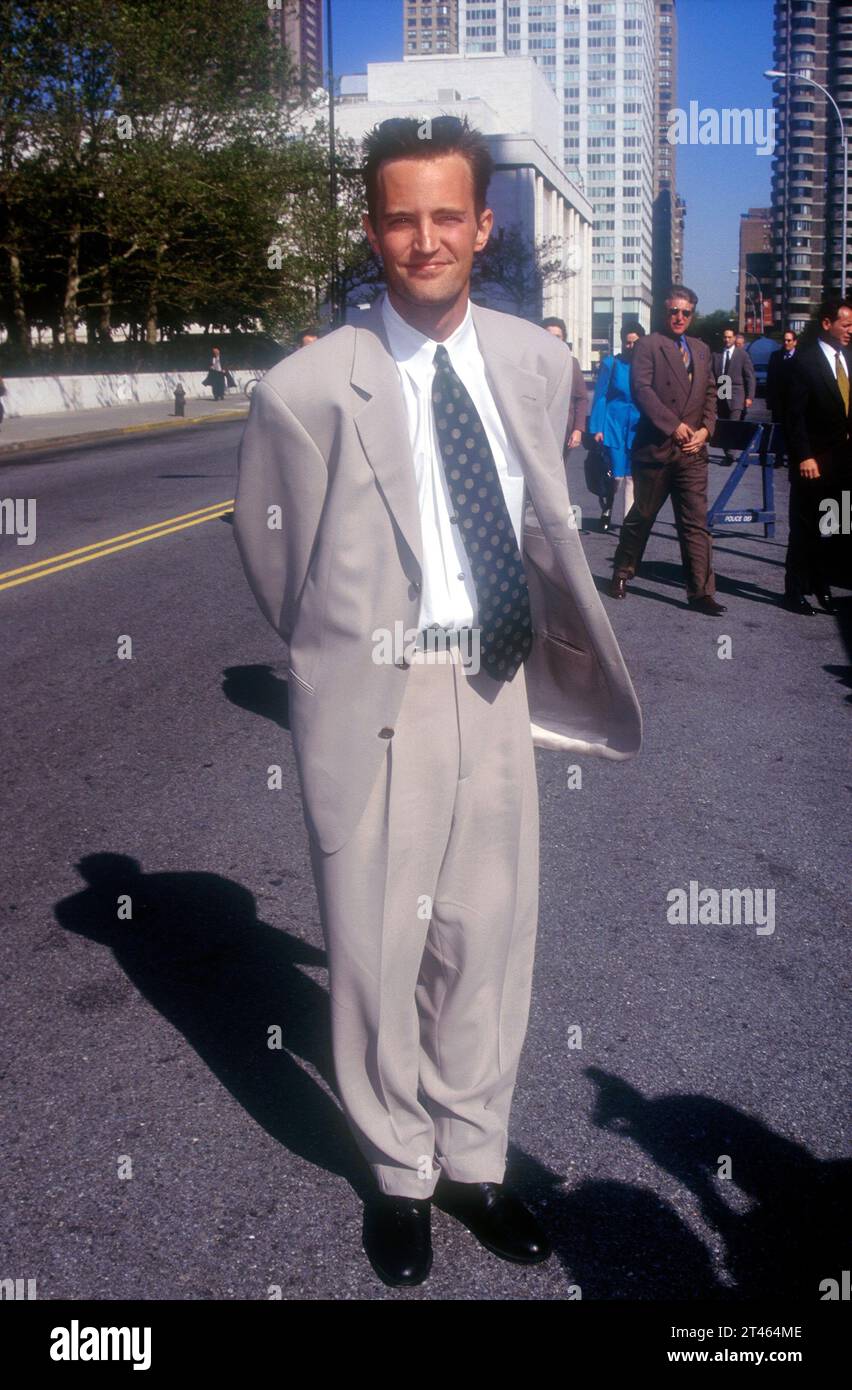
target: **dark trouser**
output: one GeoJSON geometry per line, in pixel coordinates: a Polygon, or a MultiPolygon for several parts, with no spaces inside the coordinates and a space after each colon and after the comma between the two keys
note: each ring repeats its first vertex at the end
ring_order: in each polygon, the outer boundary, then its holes
{"type": "MultiPolygon", "coordinates": [[[[745,406],[732,408],[730,400],[719,400],[717,403],[717,418],[721,420],[733,420],[740,421],[745,420],[747,412],[745,406]]],[[[727,462],[732,462],[734,457],[733,451],[729,448],[724,449],[724,457],[727,462]]]]}
{"type": "Polygon", "coordinates": [[[820,531],[820,521],[824,513],[820,511],[820,503],[826,498],[835,497],[840,505],[841,488],[835,471],[822,466],[820,477],[815,479],[802,478],[797,465],[790,463],[789,536],[785,564],[785,592],[788,596],[799,597],[809,594],[822,594],[829,590],[826,539],[820,531]]]}
{"type": "Polygon", "coordinates": [[[715,595],[715,583],[712,566],[712,543],[706,524],[707,510],[707,453],[694,458],[685,455],[660,466],[633,463],[634,503],[623,523],[614,561],[614,572],[630,578],[635,574],[657,515],[670,494],[672,503],[685,573],[688,599],[715,595]]]}
{"type": "Polygon", "coordinates": [[[213,395],[215,400],[220,401],[224,399],[225,391],[225,377],[224,372],[213,372],[214,379],[213,388],[213,395]]]}

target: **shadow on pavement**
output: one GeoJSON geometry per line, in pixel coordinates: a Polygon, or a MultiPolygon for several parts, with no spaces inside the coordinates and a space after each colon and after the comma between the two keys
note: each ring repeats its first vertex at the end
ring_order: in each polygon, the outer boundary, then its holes
{"type": "Polygon", "coordinates": [[[848,1262],[846,1240],[852,1162],[821,1162],[802,1145],[775,1133],[761,1121],[725,1103],[703,1095],[666,1095],[651,1099],[619,1077],[592,1066],[585,1072],[598,1088],[592,1123],[633,1142],[660,1168],[682,1183],[697,1199],[703,1221],[720,1237],[729,1284],[718,1279],[705,1246],[672,1207],[651,1191],[615,1181],[583,1181],[567,1192],[557,1175],[524,1154],[511,1150],[511,1175],[532,1201],[538,1200],[558,1256],[585,1299],[802,1299],[815,1304],[824,1278],[839,1279],[848,1262]],[[728,1182],[717,1177],[720,1155],[730,1155],[733,1176],[728,1182]],[[737,1191],[736,1204],[748,1210],[734,1211],[727,1195],[737,1191]]]}
{"type": "MultiPolygon", "coordinates": [[[[108,947],[131,983],[182,1034],[222,1084],[262,1128],[287,1149],[323,1169],[345,1178],[362,1197],[372,1188],[372,1175],[363,1161],[339,1106],[289,1054],[310,1063],[331,1089],[335,1090],[327,991],[297,967],[326,965],[324,952],[258,919],[253,894],[230,878],[206,872],[145,873],[135,858],[107,851],[85,856],[76,866],[88,886],[57,904],[54,912],[62,928],[108,947]],[[127,894],[132,901],[132,921],[117,921],[118,899],[127,894]],[[283,1031],[280,1051],[268,1047],[268,1029],[277,1025],[283,1031]]],[[[303,880],[307,876],[281,869],[282,893],[286,906],[286,879],[303,880]]],[[[76,1007],[87,1009],[84,996],[76,1007]]]]}
{"type": "MultiPolygon", "coordinates": [[[[823,669],[828,673],[836,677],[844,686],[852,691],[852,598],[836,599],[836,619],[849,661],[847,665],[831,664],[825,665],[823,669]]],[[[852,692],[845,697],[847,703],[852,703],[852,692]]]]}
{"type": "Polygon", "coordinates": [[[263,664],[246,666],[233,666],[225,668],[223,675],[222,690],[228,700],[237,707],[270,720],[289,732],[289,694],[287,682],[276,674],[271,666],[263,664]]]}
{"type": "MultiPolygon", "coordinates": [[[[583,1180],[567,1191],[558,1175],[512,1145],[505,1179],[540,1210],[560,1262],[585,1299],[686,1299],[818,1298],[822,1279],[839,1278],[844,1254],[844,1205],[852,1163],[818,1161],[805,1147],[772,1132],[763,1122],[707,1095],[670,1095],[650,1099],[619,1077],[590,1066],[585,1073],[598,1088],[591,1122],[637,1145],[656,1165],[694,1193],[705,1222],[719,1235],[732,1285],[718,1280],[707,1248],[669,1204],[650,1190],[615,1181],[583,1180]],[[731,1155],[732,1182],[716,1176],[720,1155],[731,1155]],[[745,1213],[733,1210],[727,1198],[734,1189],[751,1204],[745,1213]]],[[[105,852],[86,856],[76,865],[88,886],[57,904],[55,912],[61,927],[109,948],[130,982],[184,1037],[251,1118],[287,1150],[348,1181],[363,1201],[376,1190],[338,1103],[294,1058],[308,1062],[334,1092],[327,991],[298,967],[325,965],[324,952],[257,919],[254,896],[234,881],[212,873],[145,873],[130,856],[105,852]],[[131,897],[133,919],[117,921],[118,898],[131,897]],[[268,1030],[277,1024],[282,1030],[282,1050],[267,1047],[268,1030]]],[[[73,1004],[85,1012],[100,1006],[82,992],[73,1004]]],[[[306,875],[281,870],[282,879],[305,880],[306,875]]]]}

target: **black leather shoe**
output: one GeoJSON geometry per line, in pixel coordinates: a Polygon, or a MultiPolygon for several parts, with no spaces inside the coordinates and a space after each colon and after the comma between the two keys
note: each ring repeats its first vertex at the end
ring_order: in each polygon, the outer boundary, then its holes
{"type": "Polygon", "coordinates": [[[545,1261],[552,1253],[550,1242],[536,1219],[520,1200],[498,1183],[489,1182],[469,1183],[456,1182],[442,1175],[438,1180],[434,1195],[435,1205],[462,1222],[485,1248],[504,1259],[517,1263],[531,1264],[545,1261]]]}
{"type": "Polygon", "coordinates": [[[613,575],[608,590],[610,597],[617,599],[624,599],[626,596],[626,588],[629,576],[618,573],[613,575]]]}
{"type": "Polygon", "coordinates": [[[834,614],[836,610],[833,598],[829,590],[822,592],[817,592],[815,596],[821,608],[827,613],[834,614]]]}
{"type": "Polygon", "coordinates": [[[705,596],[700,598],[688,599],[689,608],[693,611],[699,612],[711,616],[717,616],[727,612],[727,607],[718,603],[716,600],[709,596],[705,596]]]}
{"type": "Polygon", "coordinates": [[[781,601],[781,606],[788,611],[802,615],[815,615],[817,610],[801,595],[789,594],[785,594],[781,601]]]}
{"type": "Polygon", "coordinates": [[[380,1193],[365,1205],[363,1232],[364,1248],[376,1273],[388,1284],[395,1286],[420,1284],[427,1278],[432,1266],[431,1225],[431,1201],[380,1193]]]}

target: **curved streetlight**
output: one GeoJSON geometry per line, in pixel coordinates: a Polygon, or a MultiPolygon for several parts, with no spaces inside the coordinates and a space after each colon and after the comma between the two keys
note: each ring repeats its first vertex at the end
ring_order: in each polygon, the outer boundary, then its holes
{"type": "Polygon", "coordinates": [[[846,295],[847,273],[846,258],[848,211],[848,145],[845,124],[836,101],[827,89],[801,71],[790,72],[769,69],[764,72],[765,77],[771,79],[780,79],[804,82],[820,90],[832,105],[840,125],[843,156],[843,203],[841,261],[841,297],[845,299],[846,295]]]}
{"type": "MultiPolygon", "coordinates": [[[[751,278],[756,282],[759,299],[760,327],[761,337],[764,332],[764,303],[761,283],[758,277],[753,273],[744,268],[742,273],[746,276],[751,278]]],[[[731,273],[736,274],[738,277],[741,273],[739,268],[732,268],[731,273]]]]}

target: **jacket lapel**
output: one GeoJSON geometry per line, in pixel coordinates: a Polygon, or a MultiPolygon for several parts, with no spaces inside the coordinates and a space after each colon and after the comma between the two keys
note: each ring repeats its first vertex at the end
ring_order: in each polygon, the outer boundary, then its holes
{"type": "MultiPolygon", "coordinates": [[[[699,388],[696,346],[701,341],[687,336],[687,345],[691,353],[693,370],[691,380],[687,372],[677,344],[672,342],[674,351],[679,361],[687,389],[683,411],[684,415],[692,404],[694,395],[699,399],[703,397],[706,387],[706,379],[699,388]]],[[[732,354],[728,370],[732,370],[734,359],[734,354],[732,354]]]]}
{"type": "Polygon", "coordinates": [[[547,419],[546,382],[544,377],[521,366],[508,355],[504,325],[474,304],[472,310],[474,325],[490,388],[503,423],[511,439],[525,476],[525,486],[540,522],[546,528],[552,526],[565,530],[565,499],[558,489],[548,485],[549,478],[540,465],[554,445],[545,430],[547,419]]]}
{"type": "MultiPolygon", "coordinates": [[[[682,394],[681,413],[684,412],[695,382],[695,370],[691,382],[679,348],[678,343],[666,334],[662,334],[662,350],[669,360],[674,374],[674,378],[679,384],[682,394]]],[[[695,355],[691,343],[687,340],[693,355],[693,369],[695,361],[695,355]]]]}
{"type": "MultiPolygon", "coordinates": [[[[844,403],[836,377],[821,346],[817,342],[815,349],[820,370],[827,389],[830,393],[832,400],[841,416],[845,416],[844,403]]],[[[841,353],[848,374],[849,367],[845,353],[841,353]]],[[[850,405],[852,405],[852,397],[850,397],[850,405]]]]}
{"type": "Polygon", "coordinates": [[[351,383],[363,403],[354,407],[354,422],[367,457],[391,512],[422,574],[422,540],[414,464],[411,451],[408,423],[399,375],[384,332],[380,295],[364,315],[365,323],[356,327],[351,383]]]}

